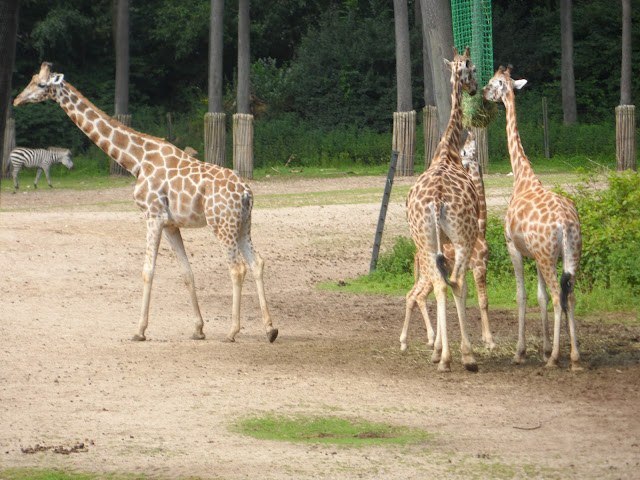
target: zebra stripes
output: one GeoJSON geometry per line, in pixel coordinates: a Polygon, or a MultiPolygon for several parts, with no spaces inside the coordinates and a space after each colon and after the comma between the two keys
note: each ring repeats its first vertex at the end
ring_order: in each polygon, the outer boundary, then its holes
{"type": "Polygon", "coordinates": [[[38,169],[33,187],[37,188],[37,184],[42,173],[44,170],[49,186],[53,188],[50,178],[49,170],[52,164],[61,163],[70,170],[73,169],[73,162],[71,156],[71,152],[67,149],[51,147],[47,150],[41,149],[33,149],[22,147],[18,147],[11,151],[9,160],[5,169],[8,169],[11,164],[13,171],[12,173],[15,189],[19,190],[18,175],[22,168],[36,168],[38,169]]]}

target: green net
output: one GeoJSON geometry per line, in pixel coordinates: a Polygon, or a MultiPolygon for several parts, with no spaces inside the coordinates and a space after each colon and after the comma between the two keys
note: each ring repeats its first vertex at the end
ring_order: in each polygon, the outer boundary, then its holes
{"type": "MultiPolygon", "coordinates": [[[[454,45],[461,54],[466,47],[470,45],[471,59],[477,68],[476,78],[479,88],[483,87],[493,75],[492,23],[491,0],[451,0],[454,40],[454,45]]],[[[494,103],[482,104],[481,95],[470,97],[465,94],[463,100],[464,124],[468,127],[486,127],[492,119],[497,108],[494,103]]]]}

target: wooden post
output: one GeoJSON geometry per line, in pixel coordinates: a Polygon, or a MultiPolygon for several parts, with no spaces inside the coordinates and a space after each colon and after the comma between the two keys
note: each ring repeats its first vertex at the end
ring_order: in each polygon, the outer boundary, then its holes
{"type": "Polygon", "coordinates": [[[386,215],[388,205],[399,153],[398,151],[393,151],[391,156],[389,169],[382,201],[378,222],[372,251],[372,255],[370,265],[370,272],[373,272],[376,268],[382,237],[386,215]]]}
{"type": "Polygon", "coordinates": [[[617,170],[622,171],[631,169],[637,171],[635,128],[635,105],[620,105],[615,108],[616,114],[616,148],[617,170]]]}
{"type": "MultiPolygon", "coordinates": [[[[123,167],[112,159],[109,159],[110,165],[110,175],[123,176],[130,176],[130,173],[123,167]]],[[[132,118],[131,114],[118,114],[113,117],[125,126],[130,127],[132,118]]]]}
{"type": "Polygon", "coordinates": [[[411,176],[414,172],[415,150],[415,136],[416,114],[415,110],[408,112],[394,112],[393,137],[393,150],[398,152],[398,174],[401,176],[411,176]]]}
{"type": "Polygon", "coordinates": [[[423,120],[424,140],[425,162],[425,172],[430,165],[432,159],[439,141],[438,128],[437,106],[427,105],[423,109],[423,120]]]}
{"type": "MultiPolygon", "coordinates": [[[[216,112],[206,112],[204,119],[205,162],[212,163],[224,167],[226,166],[226,137],[225,114],[216,112]]],[[[235,126],[235,116],[234,118],[234,128],[235,126]]]]}
{"type": "Polygon", "coordinates": [[[4,134],[4,151],[0,152],[2,155],[0,165],[2,169],[0,175],[4,178],[11,178],[12,175],[9,167],[8,166],[10,154],[16,145],[15,140],[15,120],[12,118],[7,118],[4,134]]]}
{"type": "Polygon", "coordinates": [[[545,158],[551,158],[550,152],[549,139],[549,128],[547,106],[547,101],[546,97],[543,97],[542,100],[543,128],[544,142],[545,158]]]}
{"type": "Polygon", "coordinates": [[[477,161],[480,166],[482,174],[488,174],[488,135],[487,128],[473,127],[472,130],[474,132],[476,140],[477,157],[477,161]]]}
{"type": "Polygon", "coordinates": [[[242,178],[249,179],[253,179],[253,163],[254,159],[253,144],[254,129],[253,124],[253,115],[249,114],[233,114],[233,167],[239,174],[242,178]]]}

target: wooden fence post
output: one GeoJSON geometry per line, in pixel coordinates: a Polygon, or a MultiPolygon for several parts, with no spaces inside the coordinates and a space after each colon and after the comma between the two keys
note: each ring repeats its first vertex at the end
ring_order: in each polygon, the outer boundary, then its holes
{"type": "MultiPolygon", "coordinates": [[[[123,176],[129,176],[131,175],[126,169],[116,162],[111,158],[109,158],[110,166],[110,175],[123,176]]],[[[115,119],[127,127],[131,127],[132,118],[131,114],[118,114],[113,116],[115,119]]]]}
{"type": "Polygon", "coordinates": [[[394,177],[399,153],[397,151],[393,151],[391,156],[389,168],[378,221],[372,252],[370,267],[370,272],[373,272],[376,268],[382,237],[388,204],[394,177]]]}
{"type": "Polygon", "coordinates": [[[415,136],[416,114],[415,110],[408,112],[394,112],[393,133],[393,141],[392,149],[398,152],[398,174],[401,176],[408,176],[413,175],[414,171],[415,151],[415,136]]]}
{"type": "Polygon", "coordinates": [[[249,179],[253,179],[253,163],[254,159],[253,142],[254,132],[253,119],[253,115],[249,114],[233,114],[233,169],[237,171],[242,178],[249,179]]]}
{"type": "MultiPolygon", "coordinates": [[[[212,163],[222,167],[226,167],[226,135],[225,114],[217,112],[206,112],[204,119],[204,134],[205,162],[212,163]]],[[[235,116],[234,118],[234,129],[235,127],[235,116]]]]}
{"type": "Polygon", "coordinates": [[[472,131],[474,132],[476,139],[477,157],[477,161],[480,166],[482,174],[488,174],[488,135],[487,128],[476,127],[472,127],[472,131]]]}
{"type": "Polygon", "coordinates": [[[616,114],[616,148],[617,170],[622,171],[630,169],[637,170],[635,128],[635,105],[620,105],[615,108],[616,114]]]}
{"type": "Polygon", "coordinates": [[[426,105],[423,109],[423,122],[424,140],[425,162],[425,172],[429,167],[439,141],[438,129],[437,106],[426,105]]]}

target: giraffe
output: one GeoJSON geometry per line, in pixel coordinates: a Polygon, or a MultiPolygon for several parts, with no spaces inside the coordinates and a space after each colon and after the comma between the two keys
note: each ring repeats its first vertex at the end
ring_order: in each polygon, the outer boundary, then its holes
{"type": "MultiPolygon", "coordinates": [[[[475,134],[469,129],[465,143],[460,152],[463,166],[474,184],[479,197],[479,213],[478,222],[479,234],[476,240],[469,265],[475,280],[482,325],[482,339],[488,349],[493,350],[496,346],[491,333],[488,316],[488,299],[486,289],[486,281],[489,253],[489,247],[485,238],[487,215],[486,203],[482,173],[476,157],[477,150],[475,134]]],[[[427,333],[429,346],[433,347],[435,342],[434,331],[430,321],[426,304],[426,298],[433,289],[433,283],[429,280],[421,296],[416,300],[424,320],[427,333]]],[[[452,244],[443,244],[443,251],[446,261],[447,269],[451,270],[454,264],[455,252],[452,244]]],[[[407,337],[410,317],[406,317],[400,339],[402,352],[407,349],[407,337]]],[[[417,281],[420,271],[417,253],[414,262],[414,270],[417,281]]]]}
{"type": "Polygon", "coordinates": [[[437,329],[439,333],[436,338],[432,361],[438,364],[438,371],[450,371],[451,356],[446,327],[447,284],[452,287],[461,331],[462,364],[471,372],[478,369],[466,329],[466,300],[468,289],[465,276],[478,234],[478,195],[472,181],[464,170],[459,153],[462,130],[462,91],[466,91],[471,95],[476,94],[477,84],[473,74],[477,69],[470,59],[470,50],[468,46],[461,56],[454,47],[452,61],[444,60],[446,67],[451,71],[452,103],[450,118],[445,132],[438,145],[429,169],[420,176],[410,190],[406,201],[407,217],[412,237],[417,248],[417,255],[420,272],[413,287],[406,296],[405,323],[419,299],[425,297],[425,292],[432,281],[437,303],[437,329]],[[451,277],[447,279],[446,260],[443,254],[442,243],[452,243],[455,253],[455,262],[451,271],[451,277]]]}
{"type": "Polygon", "coordinates": [[[144,341],[148,320],[151,290],[159,245],[163,231],[182,268],[182,277],[190,295],[195,323],[194,339],[204,339],[203,320],[197,300],[193,274],[184,247],[180,229],[209,226],[217,237],[228,262],[233,286],[232,326],[225,338],[232,343],[240,329],[240,305],[242,284],[247,270],[242,258],[248,263],[255,278],[264,324],[269,342],[274,342],[279,331],[273,327],[265,297],[263,277],[264,261],[253,248],[250,233],[253,196],[250,188],[231,170],[198,161],[165,140],[145,135],[123,125],[97,108],[64,79],[64,75],[51,72],[51,64],[44,61],[38,74],[34,75],[28,86],[15,99],[14,106],[54,99],[76,125],[100,148],[138,179],[133,193],[134,201],[146,216],[147,244],[143,272],[143,294],[140,320],[137,332],[131,340],[144,341]]]}
{"type": "Polygon", "coordinates": [[[526,80],[512,80],[510,66],[506,69],[501,65],[493,77],[483,89],[483,98],[488,101],[501,102],[505,105],[507,126],[506,130],[514,184],[513,192],[505,218],[505,238],[516,276],[519,326],[519,338],[514,359],[515,363],[523,363],[526,354],[525,327],[526,293],[524,283],[523,256],[534,258],[537,264],[538,282],[537,296],[541,312],[544,342],[544,355],[547,367],[557,367],[559,358],[559,342],[562,312],[567,316],[570,329],[572,370],[580,370],[575,321],[575,297],[573,293],[576,273],[580,263],[582,242],[579,217],[574,203],[569,199],[545,189],[534,173],[522,146],[517,125],[514,88],[519,89],[526,85],[526,80]],[[550,344],[547,323],[547,308],[549,297],[545,286],[550,290],[554,311],[554,330],[553,349],[550,344]],[[563,270],[559,287],[557,277],[557,264],[559,255],[563,258],[563,270]]]}

